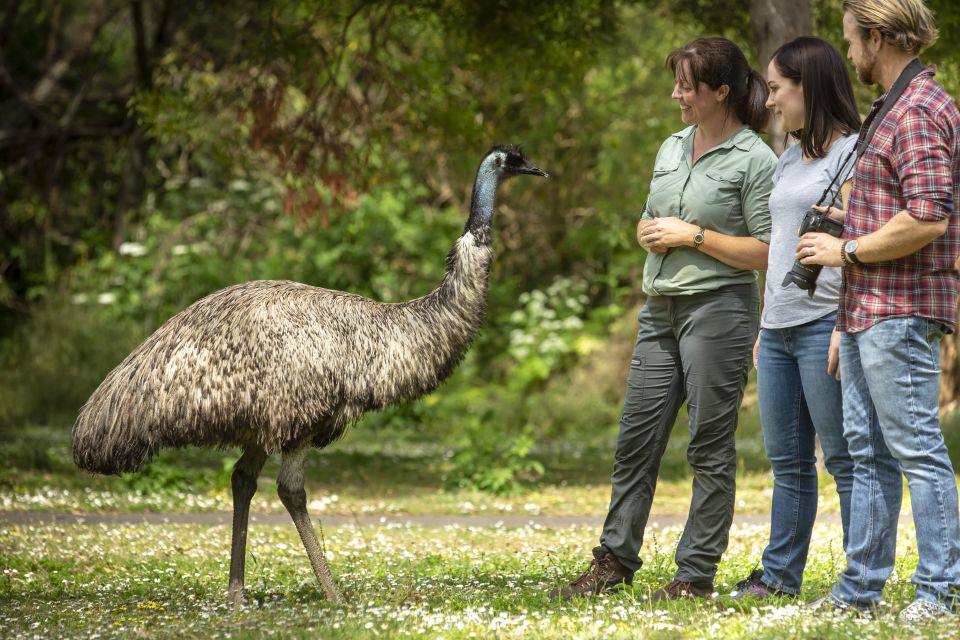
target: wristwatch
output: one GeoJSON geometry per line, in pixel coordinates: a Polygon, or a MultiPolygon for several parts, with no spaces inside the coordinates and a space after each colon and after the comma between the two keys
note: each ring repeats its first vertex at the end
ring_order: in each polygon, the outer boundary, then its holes
{"type": "Polygon", "coordinates": [[[842,248],[841,259],[845,256],[848,261],[853,264],[862,265],[863,263],[855,254],[858,248],[858,242],[856,239],[852,239],[845,242],[842,248]]]}
{"type": "Polygon", "coordinates": [[[698,231],[695,235],[693,239],[694,244],[694,248],[698,250],[704,241],[705,237],[705,228],[701,226],[698,231]]]}

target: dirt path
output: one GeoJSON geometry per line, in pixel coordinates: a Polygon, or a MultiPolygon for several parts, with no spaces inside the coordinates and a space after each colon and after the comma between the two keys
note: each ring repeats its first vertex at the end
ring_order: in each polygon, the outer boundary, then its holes
{"type": "MultiPolygon", "coordinates": [[[[514,528],[532,525],[555,529],[583,526],[601,527],[603,515],[580,515],[564,516],[507,514],[501,515],[354,515],[331,514],[312,518],[327,526],[359,525],[364,526],[384,526],[388,525],[434,527],[493,527],[514,528]]],[[[0,525],[81,524],[93,525],[104,524],[153,524],[230,525],[232,515],[226,512],[204,513],[83,513],[8,511],[0,513],[0,525]]],[[[650,527],[683,526],[687,514],[650,514],[650,527]]],[[[251,523],[263,525],[289,525],[289,516],[280,513],[251,514],[251,523]]],[[[765,525],[769,523],[769,514],[747,514],[735,516],[734,525],[765,525]]],[[[839,523],[839,514],[824,514],[818,517],[818,523],[839,523]]]]}

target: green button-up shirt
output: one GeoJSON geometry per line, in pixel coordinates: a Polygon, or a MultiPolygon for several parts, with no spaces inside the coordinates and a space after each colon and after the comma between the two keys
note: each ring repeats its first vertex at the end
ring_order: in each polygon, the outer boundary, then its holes
{"type": "MultiPolygon", "coordinates": [[[[771,223],[768,203],[777,162],[776,154],[748,127],[744,126],[722,143],[704,153],[695,165],[691,163],[695,125],[666,138],[657,155],[649,195],[642,218],[672,217],[730,236],[751,236],[769,244],[771,223]]],[[[754,282],[757,276],[755,271],[732,267],[692,247],[673,247],[663,254],[647,253],[642,287],[647,295],[687,295],[716,289],[727,285],[754,282]]]]}

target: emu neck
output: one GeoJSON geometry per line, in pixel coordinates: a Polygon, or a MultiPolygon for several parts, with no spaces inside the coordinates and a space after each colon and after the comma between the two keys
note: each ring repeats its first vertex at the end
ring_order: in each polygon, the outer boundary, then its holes
{"type": "Polygon", "coordinates": [[[425,297],[390,307],[390,313],[379,326],[380,335],[377,356],[381,358],[371,369],[377,372],[366,391],[371,400],[369,408],[377,408],[403,400],[417,398],[433,390],[449,375],[464,356],[484,320],[492,255],[491,223],[499,177],[494,164],[494,156],[490,156],[481,163],[475,183],[469,216],[463,233],[447,256],[445,277],[439,287],[425,297]]]}
{"type": "Polygon", "coordinates": [[[491,241],[489,230],[492,224],[492,218],[495,201],[495,195],[499,182],[499,178],[495,171],[485,162],[479,167],[474,186],[469,217],[465,227],[465,232],[472,232],[480,241],[489,245],[491,241]]]}
{"type": "MultiPolygon", "coordinates": [[[[392,307],[390,315],[380,327],[381,335],[378,356],[384,356],[373,368],[377,372],[376,381],[369,389],[374,408],[404,400],[417,398],[435,389],[454,369],[464,356],[482,324],[485,316],[492,251],[489,241],[484,242],[470,230],[460,237],[447,258],[447,267],[443,282],[437,289],[422,298],[392,307]]],[[[489,225],[486,235],[489,239],[489,225]]]]}

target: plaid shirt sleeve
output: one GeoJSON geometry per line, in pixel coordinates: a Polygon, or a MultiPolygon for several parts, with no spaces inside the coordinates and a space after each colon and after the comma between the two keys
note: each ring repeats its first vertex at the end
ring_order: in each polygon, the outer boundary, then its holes
{"type": "Polygon", "coordinates": [[[902,196],[906,203],[906,209],[912,217],[920,221],[933,222],[948,219],[953,210],[953,169],[949,138],[937,118],[925,105],[915,105],[907,109],[900,120],[893,146],[892,165],[900,183],[902,196]]]}

